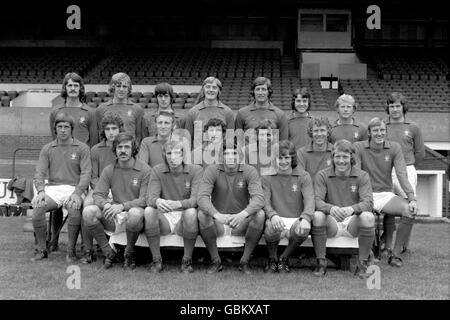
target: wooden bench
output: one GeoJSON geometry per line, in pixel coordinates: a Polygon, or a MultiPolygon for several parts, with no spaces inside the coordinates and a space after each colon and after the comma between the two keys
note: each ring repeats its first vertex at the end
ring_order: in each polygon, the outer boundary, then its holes
{"type": "MultiPolygon", "coordinates": [[[[340,237],[336,237],[327,239],[327,257],[331,259],[340,269],[346,270],[350,270],[351,266],[351,259],[358,254],[358,238],[340,237]]],[[[243,236],[224,235],[217,238],[217,246],[220,251],[243,251],[245,240],[243,236]]],[[[160,237],[160,246],[168,248],[183,248],[184,244],[181,236],[174,234],[163,236],[160,237]]],[[[107,233],[110,237],[110,243],[125,246],[127,241],[126,234],[122,228],[119,228],[116,233],[108,232],[107,233]]],[[[313,253],[313,245],[310,235],[307,240],[300,246],[299,251],[313,253]]],[[[141,232],[135,245],[142,247],[148,247],[148,243],[145,235],[141,232]]],[[[199,235],[196,240],[195,247],[202,248],[207,248],[199,235]]],[[[282,238],[280,242],[280,246],[286,246],[288,242],[287,238],[282,238]]],[[[264,246],[267,245],[263,236],[259,242],[259,246],[264,246]]]]}

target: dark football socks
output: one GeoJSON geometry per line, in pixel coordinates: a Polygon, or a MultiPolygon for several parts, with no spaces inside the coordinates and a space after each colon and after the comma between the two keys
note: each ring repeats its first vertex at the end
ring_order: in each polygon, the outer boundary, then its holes
{"type": "Polygon", "coordinates": [[[373,227],[360,227],[359,230],[358,242],[359,246],[359,259],[362,260],[367,260],[369,256],[375,236],[375,228],[373,227]]]}
{"type": "Polygon", "coordinates": [[[93,237],[89,231],[83,219],[81,219],[81,232],[83,241],[84,249],[85,252],[90,251],[92,250],[93,244],[93,237]]]}
{"type": "Polygon", "coordinates": [[[321,227],[312,226],[311,231],[311,236],[314,248],[315,254],[317,259],[325,259],[326,253],[326,245],[327,239],[326,226],[319,226],[321,227]]]}
{"type": "Polygon", "coordinates": [[[88,225],[88,229],[89,231],[95,239],[105,255],[111,254],[112,250],[112,249],[105,234],[103,225],[99,222],[98,222],[93,225],[88,225]]]}
{"type": "Polygon", "coordinates": [[[63,221],[63,212],[62,207],[61,207],[54,211],[52,221],[51,227],[52,229],[52,236],[51,243],[57,245],[59,240],[59,235],[58,230],[62,227],[63,221]]]}
{"type": "Polygon", "coordinates": [[[68,251],[75,250],[78,236],[81,229],[81,217],[78,213],[78,216],[73,216],[69,215],[68,220],[68,225],[67,229],[68,233],[68,242],[67,249],[68,251]]]}
{"type": "Polygon", "coordinates": [[[45,217],[45,215],[43,219],[32,219],[32,224],[33,226],[36,239],[39,250],[45,250],[46,248],[46,244],[47,226],[46,222],[45,217]]]}
{"type": "Polygon", "coordinates": [[[217,236],[216,229],[214,225],[204,229],[200,229],[200,234],[202,239],[207,247],[208,250],[211,258],[211,261],[214,262],[220,259],[218,252],[217,245],[217,236]]]}
{"type": "Polygon", "coordinates": [[[395,216],[387,215],[385,214],[383,218],[383,226],[384,232],[383,236],[385,241],[386,247],[387,248],[391,249],[392,247],[393,235],[396,227],[395,224],[395,216]]]}
{"type": "Polygon", "coordinates": [[[280,259],[285,258],[289,258],[294,251],[307,239],[307,235],[306,237],[302,236],[304,237],[299,236],[293,232],[291,230],[288,244],[283,252],[280,256],[280,259]]]}
{"type": "Polygon", "coordinates": [[[129,230],[127,227],[126,232],[127,238],[127,242],[125,250],[125,253],[134,253],[135,249],[135,244],[139,236],[139,231],[135,231],[129,230]]]}
{"type": "Polygon", "coordinates": [[[191,259],[195,245],[196,240],[198,233],[198,232],[189,231],[183,230],[184,250],[184,255],[183,259],[191,259]]]}
{"type": "Polygon", "coordinates": [[[258,229],[253,227],[249,225],[246,232],[245,237],[245,243],[244,252],[240,261],[241,265],[242,264],[248,263],[250,257],[262,235],[262,229],[258,229]]]}
{"type": "Polygon", "coordinates": [[[395,244],[393,251],[394,254],[399,255],[407,241],[412,229],[415,218],[405,217],[401,217],[397,232],[395,244]]]}
{"type": "Polygon", "coordinates": [[[145,233],[152,255],[153,262],[161,259],[160,246],[160,229],[158,224],[156,227],[145,229],[145,233]]]}

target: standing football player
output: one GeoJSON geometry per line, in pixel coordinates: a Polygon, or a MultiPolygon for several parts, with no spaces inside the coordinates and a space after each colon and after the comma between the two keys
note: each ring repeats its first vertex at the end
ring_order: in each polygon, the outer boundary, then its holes
{"type": "Polygon", "coordinates": [[[303,87],[303,88],[295,90],[292,97],[292,111],[289,112],[287,117],[288,121],[288,125],[289,131],[288,139],[293,142],[296,150],[306,145],[310,142],[310,138],[308,134],[308,124],[312,119],[309,113],[310,107],[311,107],[310,94],[307,89],[308,88],[303,87]]]}
{"type": "Polygon", "coordinates": [[[345,139],[351,142],[367,140],[367,130],[365,126],[359,123],[357,123],[353,116],[356,111],[356,104],[355,100],[352,96],[347,94],[342,94],[344,95],[339,96],[335,103],[335,108],[338,114],[338,118],[332,125],[330,140],[332,144],[339,140],[345,139]]]}
{"type": "Polygon", "coordinates": [[[285,113],[280,109],[272,104],[270,98],[273,92],[271,82],[268,78],[262,77],[258,77],[253,81],[250,92],[251,96],[255,99],[253,103],[241,109],[237,112],[235,124],[235,129],[241,129],[245,132],[247,129],[256,128],[262,120],[270,119],[274,121],[279,131],[279,139],[282,140],[288,139],[288,122],[285,113]]]}
{"type": "Polygon", "coordinates": [[[98,132],[101,132],[101,121],[106,112],[114,112],[120,115],[124,124],[124,130],[134,136],[138,145],[141,141],[143,136],[143,132],[144,123],[143,119],[144,113],[143,109],[138,105],[134,103],[128,98],[130,93],[132,92],[132,83],[130,77],[124,73],[117,73],[112,76],[109,87],[109,92],[114,95],[112,99],[99,105],[95,110],[95,116],[96,114],[98,132]]]}

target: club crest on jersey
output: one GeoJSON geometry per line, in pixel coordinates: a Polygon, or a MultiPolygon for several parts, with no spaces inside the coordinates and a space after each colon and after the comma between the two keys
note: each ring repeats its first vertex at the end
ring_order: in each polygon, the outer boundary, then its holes
{"type": "Polygon", "coordinates": [[[357,139],[359,138],[359,133],[357,132],[354,133],[354,138],[357,139]]]}
{"type": "Polygon", "coordinates": [[[331,159],[328,159],[326,162],[327,166],[331,166],[331,159]]]}
{"type": "Polygon", "coordinates": [[[72,160],[76,160],[77,158],[77,154],[75,153],[71,153],[70,156],[71,161],[72,160]]]}
{"type": "Polygon", "coordinates": [[[244,181],[240,180],[239,182],[238,180],[237,186],[240,190],[241,189],[244,187],[244,181]]]}
{"type": "Polygon", "coordinates": [[[137,186],[138,184],[138,178],[134,177],[132,180],[132,184],[133,186],[137,186]]]}
{"type": "Polygon", "coordinates": [[[186,189],[190,189],[191,185],[189,181],[186,181],[185,183],[185,187],[186,189]]]}
{"type": "Polygon", "coordinates": [[[297,183],[294,183],[292,186],[292,190],[293,192],[297,192],[298,191],[298,187],[297,183]]]}
{"type": "Polygon", "coordinates": [[[132,115],[132,111],[130,110],[129,109],[127,113],[128,117],[131,117],[132,115]]]}
{"type": "Polygon", "coordinates": [[[86,121],[85,117],[83,116],[79,118],[79,122],[80,124],[84,124],[86,121]]]}
{"type": "Polygon", "coordinates": [[[404,133],[405,136],[407,137],[411,137],[410,131],[409,130],[405,130],[404,133]]]}
{"type": "Polygon", "coordinates": [[[351,192],[355,193],[357,190],[357,186],[353,184],[351,186],[351,192]]]}
{"type": "Polygon", "coordinates": [[[389,162],[390,161],[390,157],[388,154],[384,156],[384,158],[385,162],[389,162]]]}

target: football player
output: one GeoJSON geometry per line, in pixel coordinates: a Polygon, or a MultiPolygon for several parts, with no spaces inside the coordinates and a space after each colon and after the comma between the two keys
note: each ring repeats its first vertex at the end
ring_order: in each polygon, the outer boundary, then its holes
{"type": "Polygon", "coordinates": [[[184,120],[184,127],[189,133],[194,144],[194,148],[202,145],[202,132],[205,124],[212,118],[216,118],[222,120],[226,125],[228,129],[234,129],[234,114],[232,110],[219,99],[223,88],[220,80],[214,77],[207,77],[203,82],[201,90],[196,102],[196,105],[191,108],[187,113],[184,120]]]}
{"type": "MultiPolygon", "coordinates": [[[[91,147],[97,143],[98,141],[97,125],[95,117],[95,110],[86,104],[85,88],[83,78],[76,73],[70,72],[65,75],[63,81],[61,95],[64,100],[65,101],[50,112],[50,131],[53,139],[56,139],[55,124],[55,118],[58,113],[63,112],[70,115],[74,120],[74,128],[72,133],[72,137],[86,144],[91,147]]],[[[58,251],[59,230],[61,228],[63,220],[63,213],[61,207],[53,214],[52,225],[52,237],[49,250],[52,251],[58,251]]]]}
{"type": "Polygon", "coordinates": [[[181,235],[184,241],[184,253],[181,265],[181,271],[185,273],[190,273],[194,271],[192,265],[192,255],[198,233],[197,204],[197,192],[203,171],[200,166],[192,164],[185,164],[183,161],[183,154],[185,146],[179,141],[170,141],[164,145],[163,151],[165,155],[164,162],[153,167],[148,188],[145,213],[145,233],[152,254],[153,262],[150,268],[151,272],[156,273],[161,272],[164,268],[160,250],[160,237],[171,233],[181,235]]]}
{"type": "Polygon", "coordinates": [[[362,170],[366,171],[370,176],[373,191],[374,209],[384,214],[383,222],[384,230],[383,237],[385,245],[384,256],[388,255],[388,263],[393,266],[398,267],[402,267],[402,260],[399,256],[411,232],[417,211],[417,204],[412,186],[408,180],[405,162],[400,145],[396,142],[386,140],[386,123],[377,117],[370,120],[368,124],[368,129],[369,139],[365,141],[355,142],[356,155],[356,159],[362,170]],[[401,186],[407,196],[407,200],[401,197],[395,195],[392,191],[392,171],[394,167],[401,186]],[[391,247],[395,228],[395,216],[401,216],[397,232],[394,248],[391,247]]]}
{"type": "Polygon", "coordinates": [[[89,231],[96,240],[105,255],[103,268],[107,269],[112,267],[115,255],[114,249],[109,245],[105,230],[114,232],[120,224],[125,223],[126,227],[127,244],[125,250],[124,268],[131,270],[136,268],[134,251],[136,242],[144,226],[144,213],[146,193],[151,169],[147,164],[135,158],[137,153],[137,144],[134,136],[127,132],[122,132],[117,135],[113,143],[112,149],[117,158],[115,162],[107,166],[102,172],[93,193],[94,205],[85,207],[83,211],[83,219],[89,231]],[[109,199],[110,190],[113,198],[109,199]]]}
{"type": "Polygon", "coordinates": [[[293,142],[296,150],[308,144],[310,140],[308,133],[308,124],[312,119],[309,113],[310,107],[311,107],[310,94],[307,89],[304,87],[300,89],[297,89],[293,92],[291,105],[293,110],[287,114],[289,132],[288,139],[293,142]]]}
{"type": "Polygon", "coordinates": [[[165,111],[161,111],[156,118],[156,136],[147,137],[142,140],[137,157],[142,161],[146,163],[151,167],[164,162],[164,158],[163,149],[164,144],[171,140],[175,124],[175,117],[173,113],[165,111]]]}
{"type": "MultiPolygon", "coordinates": [[[[86,207],[94,204],[93,193],[100,176],[104,168],[116,161],[116,156],[112,150],[113,142],[118,134],[123,131],[123,122],[120,116],[114,113],[107,113],[102,120],[101,142],[91,148],[91,157],[92,171],[91,176],[90,189],[84,201],[83,206],[86,207]]],[[[93,237],[82,219],[82,232],[84,248],[84,256],[80,259],[81,263],[91,263],[95,257],[92,249],[93,243],[93,237]]],[[[111,193],[108,199],[112,199],[111,193]]]]}
{"type": "Polygon", "coordinates": [[[255,168],[246,164],[239,164],[239,152],[236,143],[228,145],[223,141],[224,152],[223,157],[225,163],[210,165],[205,169],[198,193],[198,217],[201,236],[209,251],[212,263],[207,272],[214,273],[222,270],[222,266],[216,243],[217,236],[224,235],[226,225],[231,228],[231,235],[245,235],[245,245],[244,252],[240,260],[239,270],[249,275],[251,271],[248,263],[251,255],[262,235],[265,219],[265,215],[262,209],[264,205],[264,197],[259,176],[255,168]]]}
{"type": "MultiPolygon", "coordinates": [[[[417,180],[416,165],[420,163],[425,156],[425,147],[421,130],[416,124],[405,119],[408,109],[405,96],[402,93],[394,92],[388,96],[385,109],[389,116],[386,122],[387,138],[389,140],[394,141],[400,144],[405,160],[408,178],[408,179],[416,195],[417,180]]],[[[392,173],[394,192],[398,195],[404,198],[408,198],[400,185],[394,169],[392,173]]],[[[402,249],[402,253],[408,250],[410,237],[409,237],[402,249]]]]}
{"type": "Polygon", "coordinates": [[[331,131],[331,127],[327,118],[325,117],[318,118],[313,118],[308,124],[308,134],[312,140],[308,144],[297,150],[299,168],[306,171],[310,174],[312,181],[314,181],[315,175],[321,170],[331,166],[331,154],[333,145],[329,142],[331,131]]]}
{"type": "Polygon", "coordinates": [[[271,119],[275,122],[276,127],[279,131],[279,139],[282,140],[288,139],[288,124],[286,115],[282,110],[272,104],[270,100],[273,91],[270,79],[263,77],[257,77],[253,82],[251,87],[250,94],[254,98],[254,102],[247,106],[238,110],[235,122],[235,129],[241,129],[245,132],[247,129],[256,128],[262,120],[271,119]]]}
{"type": "Polygon", "coordinates": [[[276,161],[276,173],[271,175],[261,176],[265,199],[265,206],[264,210],[266,214],[264,237],[267,244],[269,259],[266,271],[273,273],[277,272],[284,273],[290,272],[288,260],[294,250],[302,244],[307,238],[311,227],[311,223],[314,211],[314,196],[311,178],[307,172],[297,167],[297,157],[293,143],[287,140],[281,140],[278,149],[278,155],[275,153],[276,161]],[[289,241],[278,261],[277,254],[277,249],[282,235],[286,237],[289,241]]]}
{"type": "Polygon", "coordinates": [[[68,229],[67,262],[72,263],[77,260],[76,251],[76,243],[81,226],[81,211],[84,196],[90,182],[91,166],[89,147],[71,136],[75,126],[74,119],[62,111],[55,116],[54,129],[57,138],[42,148],[36,168],[34,183],[37,193],[32,201],[33,209],[32,222],[37,242],[37,250],[31,261],[48,259],[48,252],[46,246],[46,235],[47,229],[45,213],[65,206],[68,212],[68,229]],[[44,183],[48,174],[48,184],[44,183]]]}
{"type": "Polygon", "coordinates": [[[372,211],[373,205],[372,189],[369,174],[355,166],[355,150],[351,142],[347,140],[340,140],[334,144],[332,155],[332,166],[322,170],[317,174],[314,183],[316,211],[312,221],[312,239],[318,264],[314,271],[314,275],[321,277],[326,274],[327,262],[325,255],[327,237],[345,236],[350,237],[358,237],[359,251],[358,267],[355,273],[362,279],[370,277],[367,271],[372,244],[375,236],[375,219],[372,211]]]}
{"type": "Polygon", "coordinates": [[[139,144],[142,140],[144,123],[143,119],[144,113],[143,109],[138,105],[134,103],[128,98],[130,93],[132,92],[132,83],[130,77],[124,73],[117,73],[112,76],[109,86],[109,92],[113,95],[112,99],[99,105],[95,110],[98,131],[100,134],[101,128],[101,121],[106,112],[114,112],[120,115],[124,124],[124,130],[134,135],[137,143],[139,144]]]}
{"type": "Polygon", "coordinates": [[[157,123],[156,119],[159,113],[163,111],[173,113],[175,116],[175,128],[184,128],[183,117],[179,116],[172,106],[175,101],[176,95],[174,91],[172,86],[168,83],[160,83],[155,86],[154,93],[156,97],[157,101],[158,108],[150,113],[145,113],[144,118],[144,129],[143,138],[157,135],[157,123]]]}

